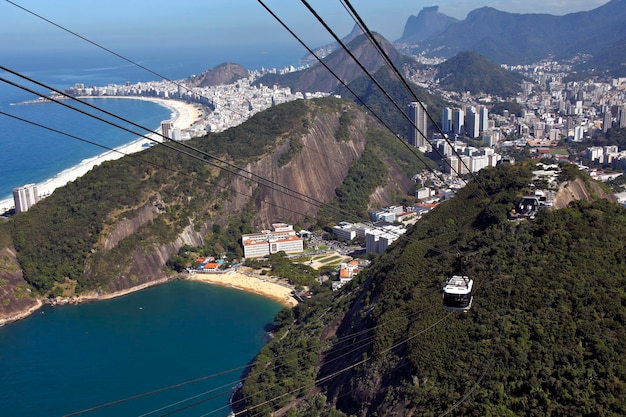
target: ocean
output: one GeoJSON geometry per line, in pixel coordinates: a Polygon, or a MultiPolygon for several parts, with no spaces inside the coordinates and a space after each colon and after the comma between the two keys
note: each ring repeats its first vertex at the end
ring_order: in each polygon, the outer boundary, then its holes
{"type": "Polygon", "coordinates": [[[121,416],[160,415],[198,403],[176,416],[197,416],[211,412],[211,416],[227,416],[231,389],[242,376],[242,367],[248,364],[268,340],[267,327],[281,307],[277,302],[255,294],[195,281],[176,281],[165,285],[153,287],[118,298],[73,306],[44,307],[28,318],[0,328],[0,415],[9,417],[60,416],[226,371],[232,371],[204,380],[81,414],[87,416],[121,416]]]}
{"type": "MultiPolygon", "coordinates": [[[[12,188],[30,183],[41,183],[63,171],[108,151],[107,150],[0,114],[0,200],[12,197],[12,188]]],[[[33,57],[19,54],[4,54],[1,65],[53,88],[63,90],[78,83],[100,86],[158,80],[155,75],[115,56],[94,47],[79,53],[63,51],[42,52],[33,57]]],[[[211,68],[223,62],[236,62],[249,69],[269,68],[296,65],[304,53],[300,46],[274,46],[264,47],[230,47],[204,54],[196,48],[178,48],[165,54],[161,50],[115,51],[160,75],[173,80],[183,79],[211,68]]],[[[135,141],[139,137],[54,103],[44,103],[21,105],[15,104],[39,97],[34,94],[4,82],[0,82],[0,111],[87,140],[112,148],[135,141]]],[[[158,129],[161,121],[171,118],[170,110],[158,104],[139,100],[98,100],[95,104],[113,113],[118,114],[152,130],[158,129]]],[[[0,70],[0,77],[24,87],[48,95],[50,91],[11,74],[0,70]]]]}
{"type": "MultiPolygon", "coordinates": [[[[0,416],[59,416],[231,369],[238,370],[220,376],[82,414],[90,416],[133,415],[162,415],[196,403],[200,403],[176,415],[227,416],[230,389],[242,375],[242,367],[249,363],[267,340],[267,328],[282,305],[268,299],[236,290],[202,283],[185,281],[165,284],[111,300],[73,306],[45,307],[26,319],[0,328],[0,416]]],[[[104,153],[104,149],[0,115],[0,200],[9,197],[14,187],[29,183],[40,183],[88,159],[104,153]]],[[[32,56],[3,54],[2,65],[62,91],[75,84],[102,85],[155,80],[155,76],[100,50],[87,50],[79,52],[51,51],[32,56]]],[[[238,63],[250,69],[296,65],[305,52],[298,47],[278,45],[264,48],[226,48],[206,54],[196,49],[169,51],[116,51],[171,79],[181,79],[228,61],[238,63]]],[[[18,105],[14,103],[37,98],[32,94],[0,81],[0,111],[24,118],[109,147],[116,147],[134,141],[137,137],[52,103],[18,105]]],[[[152,129],[171,116],[169,109],[145,100],[98,100],[97,105],[152,129]]],[[[0,77],[48,93],[43,89],[0,70],[0,77]]]]}

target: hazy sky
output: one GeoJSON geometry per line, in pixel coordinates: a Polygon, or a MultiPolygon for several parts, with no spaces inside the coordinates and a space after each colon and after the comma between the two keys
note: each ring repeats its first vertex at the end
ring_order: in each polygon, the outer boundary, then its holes
{"type": "MultiPolygon", "coordinates": [[[[94,41],[111,48],[145,46],[175,47],[181,44],[205,44],[293,42],[291,37],[261,6],[256,0],[116,0],[96,1],[74,0],[15,0],[14,2],[94,41]]],[[[516,13],[546,13],[559,15],[596,8],[609,0],[440,0],[435,2],[414,0],[351,0],[353,5],[371,30],[379,32],[392,42],[400,37],[407,19],[411,15],[417,15],[423,7],[437,5],[441,13],[461,19],[471,10],[485,6],[516,13]]],[[[83,42],[18,8],[5,0],[0,0],[0,51],[30,50],[34,48],[65,48],[86,47],[83,42]]],[[[297,34],[314,47],[333,41],[299,0],[265,0],[266,4],[276,12],[297,34]]],[[[308,0],[339,36],[345,36],[355,24],[338,0],[308,0]]]]}

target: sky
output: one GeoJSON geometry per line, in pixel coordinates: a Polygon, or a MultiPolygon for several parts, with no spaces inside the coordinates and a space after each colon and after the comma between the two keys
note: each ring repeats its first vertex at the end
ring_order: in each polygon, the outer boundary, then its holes
{"type": "MultiPolygon", "coordinates": [[[[174,48],[179,45],[266,43],[294,42],[285,29],[255,0],[112,0],[87,2],[83,0],[0,0],[0,54],[6,51],[85,47],[85,42],[18,8],[12,2],[94,41],[111,48],[134,46],[151,46],[174,48]]],[[[415,0],[352,0],[351,3],[371,30],[380,33],[391,41],[398,39],[409,16],[418,14],[423,7],[438,5],[441,13],[463,20],[469,11],[486,6],[513,13],[546,13],[558,15],[597,8],[609,0],[440,0],[435,2],[415,0]]],[[[311,46],[319,46],[331,42],[332,38],[298,0],[263,0],[268,6],[311,46]]],[[[355,23],[338,0],[308,0],[310,5],[322,16],[340,37],[347,35],[355,23]]]]}

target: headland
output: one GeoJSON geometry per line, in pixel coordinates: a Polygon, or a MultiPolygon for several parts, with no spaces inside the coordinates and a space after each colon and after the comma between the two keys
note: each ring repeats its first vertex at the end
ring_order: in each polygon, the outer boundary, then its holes
{"type": "MultiPolygon", "coordinates": [[[[84,161],[77,165],[61,172],[46,181],[37,184],[38,194],[44,197],[52,194],[55,190],[84,175],[94,167],[106,161],[118,159],[126,155],[136,153],[146,149],[143,145],[148,142],[154,141],[161,142],[160,128],[154,133],[145,136],[151,139],[150,141],[143,137],[139,137],[135,140],[114,150],[109,150],[97,156],[84,161]]],[[[171,119],[173,123],[173,127],[181,130],[190,128],[193,124],[201,119],[203,115],[198,105],[180,101],[167,99],[129,96],[131,97],[125,97],[115,96],[109,97],[104,96],[100,97],[88,97],[91,98],[100,98],[105,99],[109,98],[122,99],[145,100],[157,103],[170,109],[173,115],[171,119]]],[[[0,201],[0,214],[4,213],[10,210],[14,207],[14,202],[12,197],[0,201]]]]}

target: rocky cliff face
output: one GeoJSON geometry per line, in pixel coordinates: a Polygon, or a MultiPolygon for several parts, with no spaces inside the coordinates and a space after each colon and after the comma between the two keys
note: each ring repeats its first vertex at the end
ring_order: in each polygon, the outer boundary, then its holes
{"type": "Polygon", "coordinates": [[[570,202],[577,200],[593,201],[599,199],[606,199],[612,202],[618,202],[614,195],[601,187],[597,182],[593,181],[587,182],[580,178],[576,178],[575,180],[567,182],[560,187],[553,202],[553,208],[558,209],[567,207],[570,202]]]}
{"type": "Polygon", "coordinates": [[[23,277],[22,272],[16,258],[15,252],[9,248],[4,248],[0,250],[0,325],[16,320],[29,314],[36,309],[41,306],[41,302],[32,293],[23,277]]]}
{"type": "MultiPolygon", "coordinates": [[[[243,167],[246,173],[241,176],[230,176],[222,181],[217,191],[229,190],[231,195],[223,201],[225,207],[221,214],[216,214],[208,221],[197,218],[189,218],[189,225],[173,241],[165,243],[152,242],[135,247],[126,265],[114,265],[120,270],[103,291],[116,292],[168,278],[164,268],[168,259],[184,245],[200,246],[204,244],[204,236],[214,223],[224,226],[231,214],[242,212],[245,206],[254,205],[256,213],[251,225],[256,229],[268,228],[274,222],[299,222],[306,215],[315,216],[321,204],[330,202],[335,196],[335,190],[343,181],[354,161],[360,157],[365,148],[367,131],[373,122],[366,114],[358,110],[354,104],[348,103],[334,112],[311,112],[305,133],[294,137],[288,133],[276,139],[277,143],[274,151],[243,167]],[[337,141],[336,136],[340,126],[340,118],[343,112],[350,112],[352,116],[348,131],[349,140],[337,141]],[[283,159],[288,152],[293,154],[286,163],[283,159]],[[291,149],[294,141],[299,144],[297,150],[291,149]],[[259,183],[258,178],[269,179],[259,183]]],[[[97,251],[107,252],[114,250],[127,238],[131,237],[142,227],[154,221],[169,208],[156,193],[147,199],[145,205],[133,210],[133,215],[119,220],[108,226],[97,251]]],[[[394,193],[382,187],[373,200],[377,205],[387,204],[394,193]]],[[[399,169],[392,170],[388,183],[397,193],[402,191],[399,169]]],[[[87,264],[86,273],[92,280],[105,273],[101,265],[87,264]]],[[[216,191],[215,200],[206,201],[205,211],[209,211],[220,193],[216,191]]],[[[404,188],[410,188],[410,181],[405,179],[404,188]]]]}
{"type": "MultiPolygon", "coordinates": [[[[256,228],[267,228],[272,223],[278,220],[292,222],[302,219],[305,214],[315,216],[319,209],[319,202],[328,203],[335,195],[335,190],[342,182],[354,160],[359,158],[365,148],[367,123],[364,113],[359,113],[350,128],[350,141],[338,142],[335,138],[335,133],[339,128],[339,114],[320,113],[316,115],[308,132],[301,139],[302,148],[287,164],[280,166],[279,162],[280,156],[289,150],[286,146],[282,146],[274,153],[248,166],[249,170],[264,178],[270,178],[290,190],[287,194],[268,187],[254,187],[259,189],[255,202],[258,212],[253,223],[256,228]]],[[[238,177],[236,187],[243,187],[243,179],[238,177]]]]}
{"type": "MultiPolygon", "coordinates": [[[[237,164],[242,168],[242,175],[224,175],[218,184],[213,184],[204,179],[206,187],[187,187],[183,190],[178,189],[179,180],[174,174],[164,183],[143,189],[139,206],[116,206],[98,228],[98,236],[85,258],[83,288],[89,289],[89,293],[80,292],[84,299],[101,298],[170,279],[164,267],[167,261],[185,245],[200,247],[205,244],[205,239],[215,225],[226,228],[233,216],[242,216],[245,209],[254,216],[251,221],[253,229],[267,228],[274,222],[298,222],[309,216],[314,218],[321,207],[335,198],[335,189],[341,185],[353,165],[363,154],[372,129],[377,133],[382,128],[353,102],[331,100],[318,104],[314,101],[307,102],[308,113],[299,115],[292,131],[277,131],[275,140],[245,164],[237,164]],[[194,202],[193,209],[186,207],[189,200],[194,202]]],[[[0,294],[5,300],[1,312],[26,310],[37,305],[36,299],[28,297],[27,286],[13,252],[6,248],[0,253],[2,261],[0,272],[0,294]]],[[[384,164],[388,166],[387,177],[370,198],[370,206],[390,205],[399,193],[406,194],[412,184],[390,158],[384,164]]],[[[68,296],[73,295],[73,285],[59,285],[54,290],[68,296]]],[[[214,169],[211,173],[212,178],[219,178],[220,170],[214,169]]],[[[144,182],[147,176],[139,179],[144,182]]]]}

